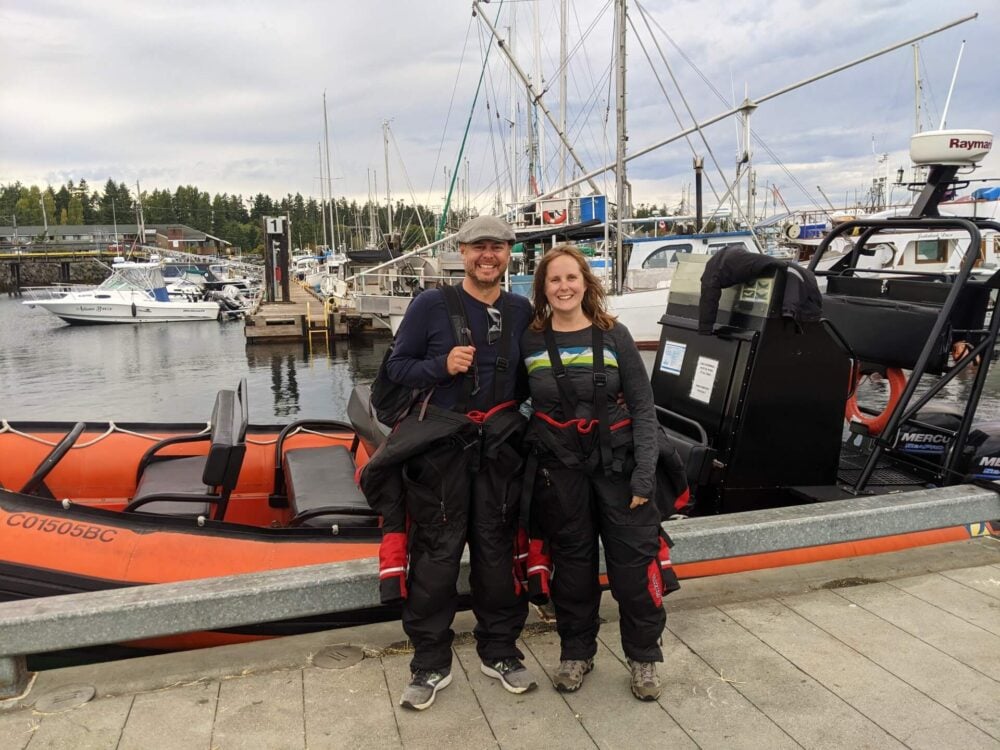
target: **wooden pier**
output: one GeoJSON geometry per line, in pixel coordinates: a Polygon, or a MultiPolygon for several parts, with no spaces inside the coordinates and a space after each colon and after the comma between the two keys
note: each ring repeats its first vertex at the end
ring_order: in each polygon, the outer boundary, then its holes
{"type": "Polygon", "coordinates": [[[0,745],[11,750],[70,747],[80,750],[222,748],[359,749],[366,748],[547,748],[818,748],[997,748],[1000,744],[1000,621],[1000,539],[985,537],[929,548],[688,581],[668,601],[668,626],[663,635],[663,694],[657,702],[641,703],[631,697],[614,601],[606,594],[595,668],[577,694],[556,693],[549,680],[559,661],[558,637],[551,626],[531,618],[520,646],[540,687],[517,697],[481,673],[471,636],[471,612],[457,616],[452,682],[428,712],[409,712],[398,707],[411,656],[398,621],[242,645],[40,672],[24,697],[0,703],[0,745]]]}
{"type": "Polygon", "coordinates": [[[254,313],[246,317],[245,330],[247,344],[279,342],[327,343],[331,338],[347,336],[348,328],[338,312],[332,311],[321,297],[304,285],[296,283],[290,285],[290,302],[262,303],[254,313]]]}

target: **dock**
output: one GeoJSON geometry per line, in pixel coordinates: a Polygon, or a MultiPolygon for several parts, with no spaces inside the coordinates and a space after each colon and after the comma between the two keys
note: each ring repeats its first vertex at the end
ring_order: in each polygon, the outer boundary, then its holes
{"type": "Polygon", "coordinates": [[[25,697],[0,703],[0,733],[4,748],[323,748],[702,748],[998,748],[1000,739],[1000,538],[985,537],[871,556],[690,580],[668,599],[668,625],[664,635],[663,694],[657,702],[643,704],[630,696],[614,601],[606,594],[595,669],[577,694],[558,694],[548,682],[560,659],[554,626],[531,616],[520,646],[540,688],[514,696],[480,672],[467,611],[457,616],[452,683],[426,712],[410,712],[397,705],[408,676],[409,650],[398,621],[246,644],[45,671],[36,675],[25,697]]]}
{"type": "Polygon", "coordinates": [[[347,336],[348,328],[339,313],[333,310],[324,299],[301,283],[292,283],[289,288],[291,301],[283,302],[263,303],[245,319],[245,332],[247,344],[274,342],[326,343],[330,338],[347,336]]]}

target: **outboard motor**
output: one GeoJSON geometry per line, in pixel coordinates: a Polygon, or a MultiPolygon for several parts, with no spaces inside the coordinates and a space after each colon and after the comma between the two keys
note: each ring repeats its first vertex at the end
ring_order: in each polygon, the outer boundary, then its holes
{"type": "Polygon", "coordinates": [[[1000,422],[994,421],[975,425],[972,429],[966,444],[966,451],[960,466],[964,473],[965,481],[976,479],[991,481],[1000,481],[1000,422]]]}

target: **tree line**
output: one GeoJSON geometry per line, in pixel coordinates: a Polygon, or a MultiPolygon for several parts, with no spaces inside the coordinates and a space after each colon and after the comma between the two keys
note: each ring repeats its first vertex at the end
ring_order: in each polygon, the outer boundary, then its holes
{"type": "MultiPolygon", "coordinates": [[[[58,188],[26,186],[18,182],[0,186],[0,225],[32,226],[137,224],[140,205],[145,224],[182,224],[230,242],[234,248],[247,253],[263,252],[262,220],[268,216],[289,216],[292,247],[315,250],[324,244],[324,216],[326,220],[326,246],[333,246],[336,233],[339,248],[358,249],[371,245],[373,234],[376,243],[382,243],[388,231],[388,217],[385,205],[337,198],[332,205],[323,206],[316,199],[290,194],[278,199],[259,193],[251,197],[222,193],[213,196],[193,185],[179,186],[174,190],[156,189],[135,195],[125,183],[108,179],[102,190],[93,189],[86,180],[70,181],[58,188]],[[329,213],[334,213],[335,228],[331,229],[329,213]]],[[[393,208],[393,232],[399,236],[396,246],[410,248],[425,244],[421,220],[430,240],[434,240],[435,220],[434,213],[424,206],[410,206],[398,201],[393,208]]]]}

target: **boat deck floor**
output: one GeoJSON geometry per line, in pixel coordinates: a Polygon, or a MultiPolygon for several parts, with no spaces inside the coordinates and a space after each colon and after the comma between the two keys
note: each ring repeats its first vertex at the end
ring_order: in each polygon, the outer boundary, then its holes
{"type": "Polygon", "coordinates": [[[663,633],[664,691],[658,702],[642,703],[631,697],[614,602],[606,596],[595,668],[578,693],[557,693],[548,682],[559,661],[558,637],[551,626],[532,618],[520,644],[540,689],[514,696],[480,672],[467,612],[457,617],[452,684],[425,713],[402,711],[397,700],[408,678],[409,654],[397,622],[250,644],[40,672],[27,698],[0,711],[0,733],[5,748],[385,748],[576,748],[599,747],[744,748],[944,747],[997,748],[1000,738],[1000,539],[984,537],[875,556],[688,581],[669,600],[668,629],[663,633]],[[88,685],[97,690],[94,700],[75,706],[88,685]]]}

